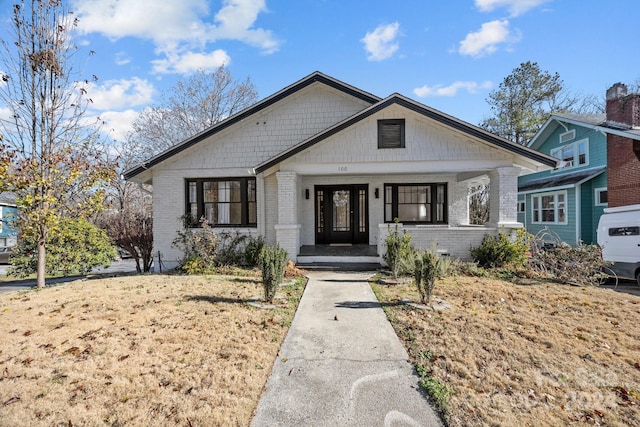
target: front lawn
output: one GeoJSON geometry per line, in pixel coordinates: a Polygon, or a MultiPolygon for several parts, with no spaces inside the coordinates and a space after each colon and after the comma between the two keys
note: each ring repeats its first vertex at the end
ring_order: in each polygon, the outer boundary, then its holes
{"type": "Polygon", "coordinates": [[[404,342],[413,362],[425,376],[425,385],[432,386],[441,399],[446,421],[450,426],[490,425],[499,426],[539,426],[584,425],[635,426],[640,422],[640,297],[594,287],[578,287],[540,282],[522,285],[494,279],[458,276],[438,281],[433,295],[452,305],[450,310],[435,311],[412,308],[400,302],[404,298],[419,299],[413,285],[372,285],[398,335],[404,342]]]}
{"type": "Polygon", "coordinates": [[[248,425],[281,344],[288,329],[304,287],[302,278],[289,286],[280,288],[272,309],[257,308],[249,304],[250,298],[262,296],[261,276],[188,276],[150,275],[80,281],[41,290],[0,294],[0,425],[194,425],[248,425]]]}

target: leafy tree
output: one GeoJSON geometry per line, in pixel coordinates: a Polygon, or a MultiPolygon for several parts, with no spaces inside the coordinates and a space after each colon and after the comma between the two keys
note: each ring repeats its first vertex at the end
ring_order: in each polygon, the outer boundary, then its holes
{"type": "Polygon", "coordinates": [[[160,105],[145,109],[133,123],[133,131],[127,136],[127,149],[132,157],[129,161],[142,161],[198,133],[253,104],[257,98],[257,91],[249,78],[243,81],[234,80],[229,70],[222,66],[211,72],[202,69],[187,78],[179,80],[177,84],[164,93],[160,105]]]}
{"type": "Polygon", "coordinates": [[[57,227],[63,217],[75,218],[88,216],[102,208],[103,195],[102,186],[114,171],[101,159],[102,152],[97,142],[98,128],[88,122],[84,114],[90,100],[87,96],[89,81],[82,78],[76,56],[78,49],[73,42],[73,31],[78,22],[60,1],[21,0],[15,4],[6,35],[0,41],[0,104],[9,111],[8,119],[1,119],[3,146],[0,156],[0,170],[3,174],[0,184],[17,195],[17,204],[20,212],[18,223],[21,238],[33,241],[37,255],[37,281],[39,288],[45,285],[46,248],[52,231],[57,227]]]}
{"type": "MultiPolygon", "coordinates": [[[[55,229],[51,230],[47,244],[48,248],[45,267],[46,274],[68,276],[74,274],[85,274],[91,271],[96,266],[108,266],[117,255],[115,248],[111,243],[105,231],[98,228],[84,219],[73,219],[63,218],[58,223],[55,229]]],[[[37,260],[33,255],[38,243],[35,236],[31,235],[20,239],[12,255],[12,266],[9,270],[9,274],[20,277],[24,277],[34,273],[37,269],[37,260]]]]}
{"type": "Polygon", "coordinates": [[[536,62],[527,61],[516,68],[506,77],[496,90],[492,91],[487,99],[492,115],[483,121],[480,126],[494,133],[519,144],[526,145],[548,118],[551,113],[573,112],[578,113],[596,112],[603,109],[592,97],[581,97],[570,93],[565,89],[563,81],[557,72],[553,74],[542,70],[536,62]]]}

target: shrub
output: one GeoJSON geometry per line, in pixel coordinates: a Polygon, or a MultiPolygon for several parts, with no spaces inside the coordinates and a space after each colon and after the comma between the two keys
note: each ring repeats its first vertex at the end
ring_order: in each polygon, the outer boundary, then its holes
{"type": "Polygon", "coordinates": [[[243,257],[243,261],[246,266],[251,267],[255,267],[260,265],[260,254],[265,244],[263,236],[258,236],[256,237],[250,237],[247,241],[244,250],[243,257]]]}
{"type": "Polygon", "coordinates": [[[414,275],[417,288],[420,295],[421,303],[425,304],[429,302],[435,285],[435,281],[438,276],[440,269],[440,258],[430,252],[425,252],[422,254],[417,256],[415,260],[415,268],[414,275]]]}
{"type": "Polygon", "coordinates": [[[272,302],[275,296],[278,286],[282,281],[284,277],[284,273],[287,260],[287,254],[286,250],[278,245],[274,247],[264,245],[260,254],[260,263],[262,270],[262,281],[264,293],[264,300],[268,302],[272,302]]]}
{"type": "Polygon", "coordinates": [[[195,230],[191,228],[194,222],[190,214],[186,214],[179,218],[183,229],[177,232],[178,235],[171,245],[181,250],[184,254],[180,269],[186,272],[183,267],[188,260],[189,265],[190,274],[202,273],[215,267],[218,250],[218,236],[209,225],[208,221],[205,218],[200,221],[202,227],[195,230]],[[201,266],[201,270],[193,269],[194,263],[201,266]]]}
{"type": "Polygon", "coordinates": [[[237,232],[226,232],[218,233],[217,253],[213,261],[215,266],[229,266],[242,265],[244,258],[244,251],[245,243],[248,238],[246,235],[242,235],[236,231],[237,232]]]}
{"type": "MultiPolygon", "coordinates": [[[[91,271],[94,267],[110,265],[117,255],[116,249],[111,243],[105,231],[83,219],[75,219],[63,218],[57,226],[52,229],[46,245],[46,255],[45,270],[47,274],[68,276],[75,274],[85,274],[91,271]]],[[[37,265],[36,252],[36,241],[33,237],[23,236],[14,250],[11,260],[12,266],[9,271],[10,276],[25,277],[36,272],[37,265]]]]}
{"type": "Polygon", "coordinates": [[[398,231],[398,225],[396,220],[395,228],[392,230],[390,224],[388,235],[385,240],[386,246],[386,251],[383,258],[389,267],[394,278],[412,272],[414,268],[415,252],[411,246],[411,237],[404,229],[402,235],[398,231]]]}
{"type": "Polygon", "coordinates": [[[522,229],[518,229],[514,238],[500,231],[497,236],[486,235],[478,247],[472,247],[470,251],[474,260],[480,267],[487,268],[496,268],[511,265],[518,267],[523,266],[526,261],[526,254],[529,250],[529,246],[527,242],[527,233],[522,229]]]}

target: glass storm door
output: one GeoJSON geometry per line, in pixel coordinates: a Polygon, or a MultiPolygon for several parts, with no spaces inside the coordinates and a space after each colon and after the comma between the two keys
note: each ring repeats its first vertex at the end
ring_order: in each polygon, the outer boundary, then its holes
{"type": "Polygon", "coordinates": [[[367,197],[368,185],[321,186],[315,188],[316,243],[320,244],[343,243],[368,243],[368,209],[367,197]]]}

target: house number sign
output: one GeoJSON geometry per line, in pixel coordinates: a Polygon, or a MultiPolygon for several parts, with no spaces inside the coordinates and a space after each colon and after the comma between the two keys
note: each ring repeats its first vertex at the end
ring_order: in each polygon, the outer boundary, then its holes
{"type": "Polygon", "coordinates": [[[341,172],[346,172],[347,170],[347,166],[338,166],[338,171],[341,172]]]}

